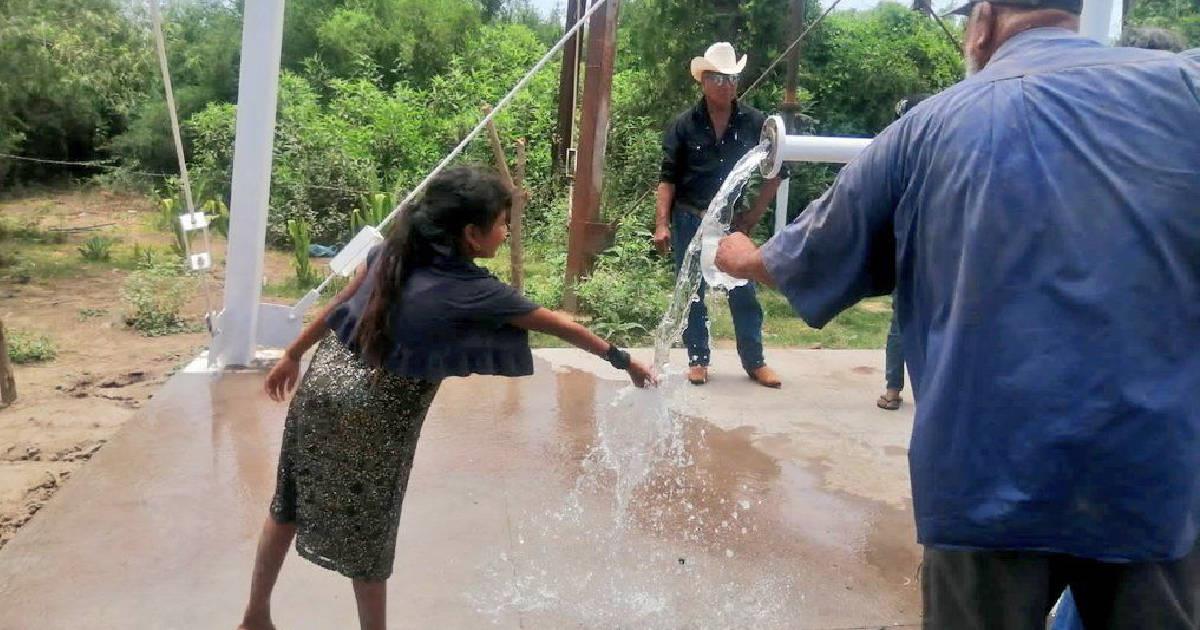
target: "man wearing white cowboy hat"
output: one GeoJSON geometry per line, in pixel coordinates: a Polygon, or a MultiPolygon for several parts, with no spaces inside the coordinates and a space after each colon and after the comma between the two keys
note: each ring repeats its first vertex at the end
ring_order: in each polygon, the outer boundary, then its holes
{"type": "MultiPolygon", "coordinates": [[[[666,130],[663,143],[664,155],[657,195],[655,245],[663,253],[673,249],[677,272],[682,265],[683,257],[700,224],[704,211],[737,161],[758,144],[765,117],[761,112],[736,100],[738,79],[747,62],[745,55],[738,59],[731,43],[719,42],[709,47],[703,56],[694,58],[690,65],[691,75],[701,84],[703,97],[696,105],[676,117],[666,130]]],[[[746,373],[759,384],[773,388],[781,387],[780,378],[765,363],[762,346],[763,311],[757,300],[754,283],[729,290],[728,299],[735,329],[738,353],[746,373]]],[[[710,356],[706,307],[703,300],[705,286],[702,282],[699,289],[700,300],[692,304],[684,337],[689,357],[688,381],[698,386],[707,382],[710,356]]],[[[763,214],[779,183],[776,179],[765,182],[750,210],[735,216],[733,229],[748,232],[763,214]]]]}

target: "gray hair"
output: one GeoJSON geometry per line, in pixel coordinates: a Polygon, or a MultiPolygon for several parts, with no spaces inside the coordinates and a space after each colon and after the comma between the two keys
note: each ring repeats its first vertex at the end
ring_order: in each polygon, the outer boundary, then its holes
{"type": "Polygon", "coordinates": [[[1186,41],[1182,35],[1173,29],[1153,27],[1132,27],[1125,30],[1118,45],[1122,46],[1156,50],[1164,50],[1178,53],[1186,47],[1186,41]]]}

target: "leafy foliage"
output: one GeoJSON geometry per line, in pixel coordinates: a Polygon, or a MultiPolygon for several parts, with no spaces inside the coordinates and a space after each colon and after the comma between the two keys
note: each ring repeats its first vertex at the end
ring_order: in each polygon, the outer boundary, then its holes
{"type": "Polygon", "coordinates": [[[1129,13],[1127,23],[1131,25],[1164,28],[1171,30],[1182,36],[1186,43],[1186,47],[1200,47],[1200,3],[1195,0],[1137,0],[1129,13]]]}
{"type": "Polygon", "coordinates": [[[869,136],[879,132],[895,118],[895,104],[906,95],[919,92],[933,93],[948,87],[962,78],[963,66],[960,54],[935,23],[919,14],[897,4],[885,3],[873,11],[830,14],[821,29],[814,34],[805,51],[806,66],[801,82],[812,96],[813,102],[810,112],[819,122],[819,129],[824,133],[835,135],[869,136]]]}
{"type": "Polygon", "coordinates": [[[303,219],[290,219],[288,223],[288,230],[292,241],[293,259],[297,285],[303,287],[315,284],[316,274],[311,264],[309,249],[311,242],[310,233],[308,225],[303,219]]]}
{"type": "Polygon", "coordinates": [[[179,264],[164,264],[136,270],[127,277],[122,287],[122,298],[126,307],[125,320],[126,324],[145,336],[160,336],[188,331],[189,327],[181,312],[195,289],[191,278],[179,275],[179,264]]]}
{"type": "Polygon", "coordinates": [[[592,326],[597,333],[623,344],[644,340],[653,330],[668,305],[674,274],[669,262],[651,254],[651,233],[640,218],[632,214],[620,221],[614,245],[600,256],[595,269],[589,277],[576,288],[582,307],[594,318],[592,326]]]}
{"type": "Polygon", "coordinates": [[[392,195],[385,193],[374,193],[363,196],[360,209],[352,212],[350,230],[352,234],[356,234],[365,226],[379,226],[395,206],[392,195]]]}
{"type": "Polygon", "coordinates": [[[111,250],[116,241],[110,237],[97,235],[89,238],[79,248],[80,255],[86,260],[93,261],[108,261],[111,257],[111,250]]]}
{"type": "Polygon", "coordinates": [[[44,335],[23,331],[10,331],[6,335],[6,341],[9,359],[15,364],[27,364],[51,361],[57,357],[57,347],[53,340],[44,335]]]}
{"type": "MultiPolygon", "coordinates": [[[[9,0],[0,4],[0,60],[5,71],[0,74],[0,151],[64,159],[91,159],[110,134],[122,127],[128,114],[144,96],[151,68],[143,17],[118,0],[9,0]]],[[[0,162],[0,184],[4,180],[6,167],[30,175],[45,174],[50,167],[0,162]]]]}

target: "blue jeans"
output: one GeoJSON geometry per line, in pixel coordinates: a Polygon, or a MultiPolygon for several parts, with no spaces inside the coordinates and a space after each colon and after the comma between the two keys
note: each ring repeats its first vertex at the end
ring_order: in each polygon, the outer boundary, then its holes
{"type": "Polygon", "coordinates": [[[1051,630],[1083,630],[1083,626],[1070,589],[1068,588],[1064,592],[1051,630]]]}
{"type": "Polygon", "coordinates": [[[893,317],[887,337],[885,353],[885,367],[886,389],[903,390],[905,376],[903,346],[902,337],[895,311],[895,304],[893,300],[893,317]]]}
{"type": "MultiPolygon", "coordinates": [[[[749,371],[765,365],[762,342],[763,311],[757,299],[754,282],[728,291],[728,299],[734,326],[738,352],[743,368],[749,371]]],[[[709,343],[708,314],[705,302],[706,285],[702,279],[698,292],[700,300],[691,304],[688,316],[688,323],[683,335],[683,339],[688,351],[690,365],[709,365],[711,352],[709,343]]],[[[683,209],[672,212],[672,246],[677,274],[681,268],[685,252],[700,226],[701,218],[683,209]]]]}

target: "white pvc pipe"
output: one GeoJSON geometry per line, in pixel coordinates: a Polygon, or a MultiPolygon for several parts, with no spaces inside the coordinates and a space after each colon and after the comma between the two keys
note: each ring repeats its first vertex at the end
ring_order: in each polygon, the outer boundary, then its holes
{"type": "Polygon", "coordinates": [[[784,162],[800,161],[815,162],[848,163],[870,144],[871,140],[863,138],[842,138],[790,135],[785,137],[781,151],[781,157],[784,162]]]}
{"type": "Polygon", "coordinates": [[[228,246],[227,250],[224,310],[219,319],[210,357],[221,365],[249,365],[255,356],[271,176],[272,149],[275,124],[284,12],[284,0],[251,0],[245,3],[240,68],[228,246]]]}

